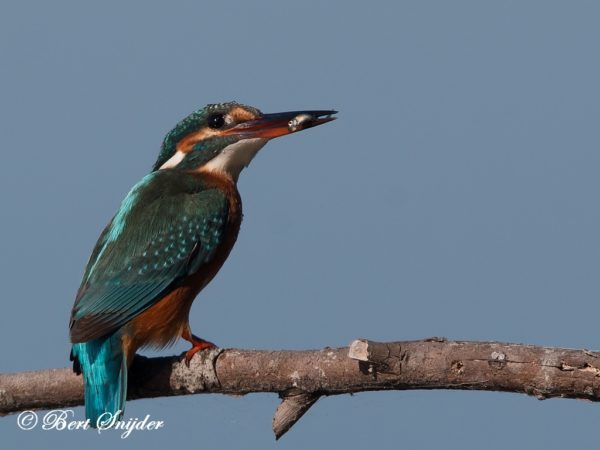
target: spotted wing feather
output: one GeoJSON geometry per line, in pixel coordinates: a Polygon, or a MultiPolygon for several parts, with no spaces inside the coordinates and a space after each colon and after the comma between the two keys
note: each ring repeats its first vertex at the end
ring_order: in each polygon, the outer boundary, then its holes
{"type": "Polygon", "coordinates": [[[210,261],[222,239],[228,215],[228,202],[224,193],[217,189],[203,186],[193,180],[179,179],[167,183],[161,178],[165,175],[155,173],[144,178],[128,195],[123,202],[120,209],[101,236],[89,262],[71,315],[71,341],[81,342],[102,337],[114,331],[154,304],[184,277],[197,270],[202,270],[202,265],[210,261]]]}

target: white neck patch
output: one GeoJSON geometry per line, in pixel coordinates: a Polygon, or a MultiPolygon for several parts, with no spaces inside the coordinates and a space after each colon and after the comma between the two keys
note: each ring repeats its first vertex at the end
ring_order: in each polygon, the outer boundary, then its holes
{"type": "Polygon", "coordinates": [[[249,139],[244,139],[229,145],[222,150],[221,153],[202,166],[201,170],[220,172],[230,175],[235,180],[237,180],[241,171],[250,164],[251,161],[258,152],[268,141],[268,139],[262,138],[253,138],[249,139]]]}
{"type": "Polygon", "coordinates": [[[184,158],[186,154],[186,153],[183,152],[178,150],[167,161],[160,166],[159,170],[162,169],[167,169],[176,167],[184,158]]]}

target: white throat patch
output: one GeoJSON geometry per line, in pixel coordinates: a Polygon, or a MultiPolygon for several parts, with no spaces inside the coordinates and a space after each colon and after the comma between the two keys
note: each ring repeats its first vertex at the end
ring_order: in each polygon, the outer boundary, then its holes
{"type": "Polygon", "coordinates": [[[268,141],[268,139],[260,138],[253,138],[249,139],[243,139],[224,148],[221,153],[212,159],[202,167],[202,170],[220,172],[228,174],[235,180],[237,180],[242,169],[248,166],[253,158],[258,152],[268,141]]]}

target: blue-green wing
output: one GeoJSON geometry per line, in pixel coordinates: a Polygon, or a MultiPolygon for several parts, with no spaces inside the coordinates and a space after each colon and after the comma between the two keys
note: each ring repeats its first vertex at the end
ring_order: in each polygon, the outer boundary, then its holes
{"type": "Polygon", "coordinates": [[[228,216],[228,201],[224,193],[217,189],[204,187],[187,180],[165,180],[166,175],[155,173],[149,175],[136,185],[124,200],[119,211],[101,235],[89,261],[71,316],[71,341],[82,342],[103,336],[119,328],[156,302],[177,282],[211,260],[222,239],[228,216]]]}

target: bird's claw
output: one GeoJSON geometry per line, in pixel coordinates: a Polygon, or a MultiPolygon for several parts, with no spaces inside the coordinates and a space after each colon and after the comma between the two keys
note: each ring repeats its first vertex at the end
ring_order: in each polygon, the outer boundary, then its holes
{"type": "Polygon", "coordinates": [[[192,341],[191,341],[193,345],[191,349],[186,352],[184,360],[185,364],[189,369],[191,360],[196,353],[200,351],[216,348],[216,345],[213,343],[197,337],[192,334],[192,341]]]}

